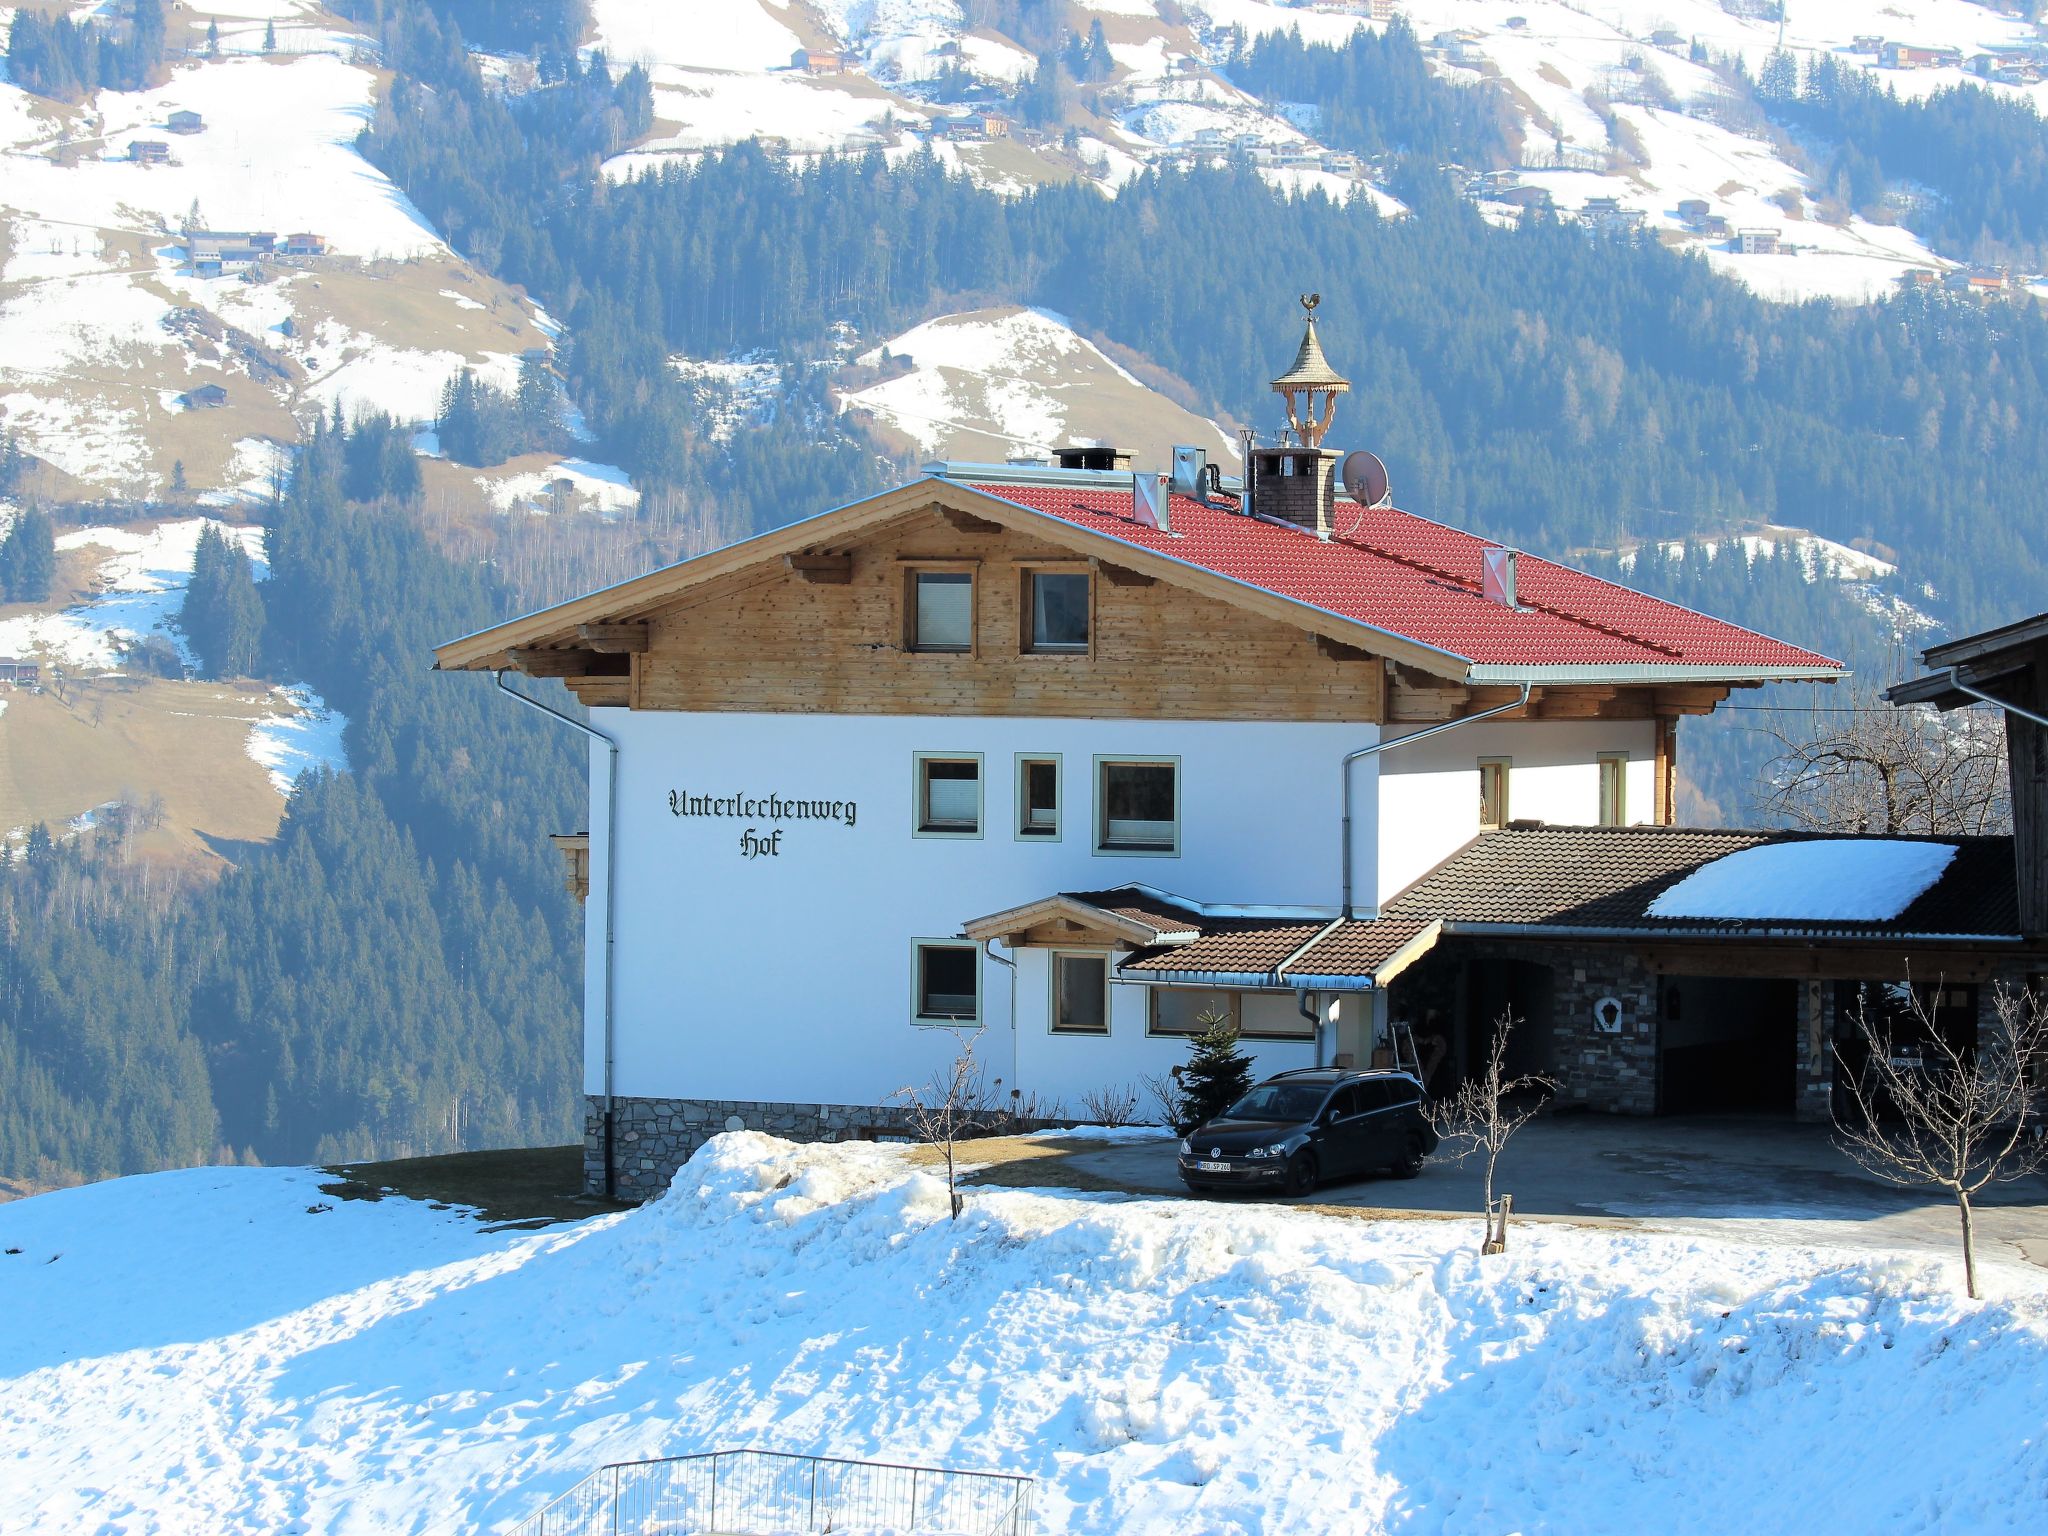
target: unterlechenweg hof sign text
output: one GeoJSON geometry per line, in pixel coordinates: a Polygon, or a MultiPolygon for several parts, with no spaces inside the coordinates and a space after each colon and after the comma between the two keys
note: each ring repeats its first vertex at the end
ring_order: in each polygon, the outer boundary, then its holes
{"type": "Polygon", "coordinates": [[[855,801],[789,798],[776,794],[695,795],[671,789],[667,804],[675,817],[735,820],[749,824],[738,835],[738,850],[744,859],[781,855],[785,823],[822,823],[854,828],[858,815],[855,801]]]}

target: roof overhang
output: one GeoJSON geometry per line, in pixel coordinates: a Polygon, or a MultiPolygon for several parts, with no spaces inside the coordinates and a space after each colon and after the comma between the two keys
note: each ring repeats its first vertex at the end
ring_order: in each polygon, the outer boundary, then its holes
{"type": "Polygon", "coordinates": [[[1639,663],[1588,663],[1580,664],[1473,664],[1465,680],[1474,685],[1645,685],[1691,683],[1717,683],[1733,685],[1779,681],[1833,682],[1850,675],[1848,668],[1836,665],[1806,666],[1639,663]]]}
{"type": "Polygon", "coordinates": [[[952,510],[986,520],[1106,563],[1137,572],[1445,678],[1468,682],[1472,664],[1467,658],[1037,510],[957,480],[927,476],[864,500],[834,509],[446,643],[435,649],[435,669],[485,671],[514,667],[515,652],[583,649],[582,627],[643,620],[685,600],[693,589],[714,580],[826,545],[844,546],[891,522],[929,509],[952,510]]]}
{"type": "Polygon", "coordinates": [[[1201,936],[1198,928],[1156,926],[1131,916],[1060,894],[972,920],[962,925],[961,934],[978,942],[998,941],[1046,923],[1064,921],[1086,931],[1103,934],[1137,947],[1184,945],[1201,936]]]}
{"type": "Polygon", "coordinates": [[[2048,641],[2048,612],[1991,630],[1931,647],[1922,653],[1922,663],[1931,669],[1965,666],[2013,650],[2029,650],[2048,641]]]}

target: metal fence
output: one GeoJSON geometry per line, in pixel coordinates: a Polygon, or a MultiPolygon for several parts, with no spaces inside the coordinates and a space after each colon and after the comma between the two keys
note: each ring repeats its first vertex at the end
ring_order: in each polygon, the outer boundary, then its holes
{"type": "Polygon", "coordinates": [[[1032,1479],[1015,1475],[899,1465],[744,1449],[612,1465],[602,1468],[517,1528],[514,1536],[794,1536],[821,1533],[852,1536],[1030,1536],[1032,1479]]]}

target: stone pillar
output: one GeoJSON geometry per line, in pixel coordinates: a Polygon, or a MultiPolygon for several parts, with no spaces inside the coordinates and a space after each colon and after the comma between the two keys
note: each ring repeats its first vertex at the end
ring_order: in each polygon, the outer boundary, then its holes
{"type": "Polygon", "coordinates": [[[1837,1009],[1834,983],[1815,979],[1801,981],[1797,1014],[1799,1036],[1796,1046],[1794,1111],[1797,1121],[1809,1123],[1829,1123],[1833,1120],[1834,1042],[1837,1009]]]}
{"type": "Polygon", "coordinates": [[[1658,980],[1640,956],[1617,947],[1605,947],[1561,955],[1552,963],[1555,980],[1553,999],[1554,1076],[1559,1080],[1557,1102],[1611,1113],[1648,1116],[1657,1111],[1658,1028],[1658,980]]]}

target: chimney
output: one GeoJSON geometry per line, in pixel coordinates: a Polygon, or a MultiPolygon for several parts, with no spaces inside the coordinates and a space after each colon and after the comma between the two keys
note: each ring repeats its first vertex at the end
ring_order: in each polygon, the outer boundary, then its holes
{"type": "Polygon", "coordinates": [[[1285,398],[1291,443],[1251,450],[1246,467],[1253,508],[1258,514],[1292,522],[1324,538],[1329,537],[1340,454],[1320,446],[1334,419],[1337,396],[1348,392],[1351,384],[1329,364],[1320,345],[1315,313],[1321,297],[1313,292],[1300,297],[1306,316],[1305,332],[1290,370],[1272,381],[1271,389],[1285,398]]]}
{"type": "Polygon", "coordinates": [[[1516,550],[1502,547],[1489,547],[1483,550],[1482,593],[1487,599],[1512,610],[1518,609],[1516,582],[1516,550]]]}

